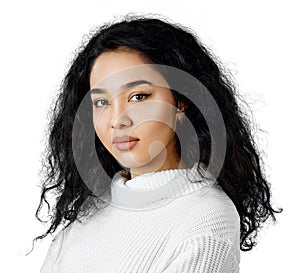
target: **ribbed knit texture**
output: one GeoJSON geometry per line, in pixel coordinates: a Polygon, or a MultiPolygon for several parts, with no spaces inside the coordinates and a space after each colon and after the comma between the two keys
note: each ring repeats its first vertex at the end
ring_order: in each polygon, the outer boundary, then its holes
{"type": "Polygon", "coordinates": [[[77,221],[56,235],[49,249],[40,273],[131,273],[135,272],[166,273],[184,273],[199,272],[212,273],[216,272],[229,273],[239,272],[240,250],[239,251],[240,221],[239,216],[234,205],[230,199],[214,181],[208,178],[204,178],[197,170],[197,163],[190,169],[169,170],[141,175],[129,180],[125,178],[124,172],[120,171],[113,177],[111,187],[111,202],[108,206],[81,223],[77,221]]]}

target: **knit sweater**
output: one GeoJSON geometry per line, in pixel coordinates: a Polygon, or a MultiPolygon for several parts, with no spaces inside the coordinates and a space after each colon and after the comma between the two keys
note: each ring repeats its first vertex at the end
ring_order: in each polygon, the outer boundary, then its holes
{"type": "Polygon", "coordinates": [[[240,252],[239,248],[240,224],[239,216],[233,203],[217,183],[208,177],[204,178],[197,170],[196,163],[192,168],[167,170],[140,175],[131,179],[127,179],[123,171],[116,173],[112,179],[111,188],[111,200],[108,206],[85,221],[76,221],[56,235],[49,249],[40,273],[140,273],[144,272],[157,273],[189,273],[193,272],[212,273],[216,272],[229,273],[239,272],[240,252]]]}

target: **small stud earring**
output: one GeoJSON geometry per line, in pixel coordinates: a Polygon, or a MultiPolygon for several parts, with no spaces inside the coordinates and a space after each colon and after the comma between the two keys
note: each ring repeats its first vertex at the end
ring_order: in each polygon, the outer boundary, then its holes
{"type": "Polygon", "coordinates": [[[184,117],[185,115],[184,116],[184,111],[179,111],[181,110],[177,109],[177,119],[180,124],[184,123],[183,122],[184,117]]]}

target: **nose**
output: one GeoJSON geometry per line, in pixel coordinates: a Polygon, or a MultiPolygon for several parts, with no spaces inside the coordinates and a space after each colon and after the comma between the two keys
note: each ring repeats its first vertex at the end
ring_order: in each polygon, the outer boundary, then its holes
{"type": "Polygon", "coordinates": [[[111,128],[118,129],[129,127],[133,124],[132,119],[129,117],[128,112],[126,109],[119,104],[115,104],[112,108],[111,128]]]}

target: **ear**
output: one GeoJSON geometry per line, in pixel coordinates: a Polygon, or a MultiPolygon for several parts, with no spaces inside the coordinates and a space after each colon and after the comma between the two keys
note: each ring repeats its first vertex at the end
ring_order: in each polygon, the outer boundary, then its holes
{"type": "Polygon", "coordinates": [[[188,107],[187,101],[182,99],[180,100],[178,100],[177,109],[176,118],[180,125],[184,124],[183,123],[184,118],[185,116],[185,112],[188,107]]]}
{"type": "Polygon", "coordinates": [[[180,98],[182,99],[178,100],[177,107],[179,112],[185,112],[188,107],[188,103],[186,99],[180,98]]]}

